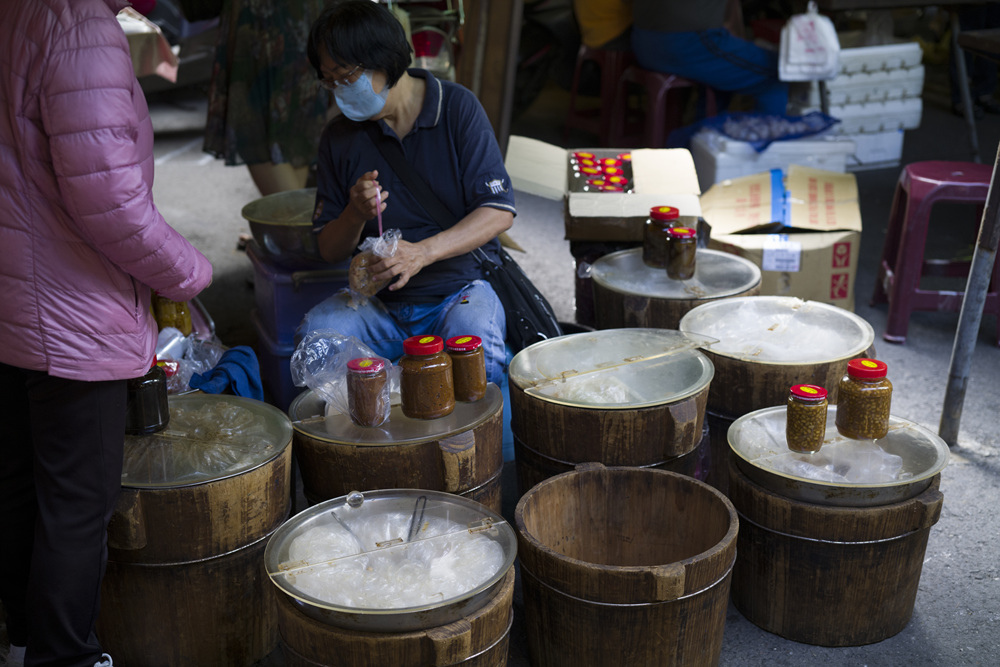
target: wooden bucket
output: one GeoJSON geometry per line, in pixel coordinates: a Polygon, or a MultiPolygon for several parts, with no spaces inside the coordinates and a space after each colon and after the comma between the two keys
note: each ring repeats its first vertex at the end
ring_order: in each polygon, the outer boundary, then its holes
{"type": "Polygon", "coordinates": [[[713,250],[698,249],[695,278],[688,281],[669,280],[664,269],[654,269],[643,264],[641,247],[607,255],[594,262],[591,273],[593,285],[596,324],[599,329],[642,327],[677,329],[683,316],[692,309],[707,302],[723,298],[759,295],[761,275],[759,268],[750,261],[732,254],[713,250]]]}
{"type": "MultiPolygon", "coordinates": [[[[176,426],[178,408],[218,404],[243,409],[266,424],[266,432],[252,435],[261,445],[260,458],[247,464],[253,467],[227,476],[223,473],[190,482],[141,481],[126,473],[133,486],[124,486],[108,527],[109,562],[102,589],[102,602],[97,631],[103,646],[123,664],[141,666],[195,664],[250,665],[268,655],[277,644],[277,628],[273,605],[273,589],[263,569],[263,553],[268,538],[288,517],[290,509],[291,427],[286,416],[272,406],[240,397],[199,395],[170,398],[171,422],[168,431],[176,426]]],[[[143,442],[133,441],[125,446],[143,448],[143,442]]]]}
{"type": "Polygon", "coordinates": [[[853,313],[831,305],[788,297],[758,296],[719,300],[698,306],[687,313],[680,322],[679,330],[720,339],[719,343],[702,349],[715,366],[715,377],[708,401],[708,410],[722,417],[734,419],[759,409],[786,404],[789,387],[795,384],[813,384],[827,389],[829,402],[835,405],[839,382],[846,373],[848,360],[873,354],[874,331],[870,324],[853,313]],[[744,307],[752,307],[755,318],[747,327],[733,327],[730,320],[744,307]],[[837,336],[826,348],[814,333],[826,327],[837,336]],[[753,351],[759,341],[766,343],[772,334],[781,342],[771,345],[766,352],[753,351]],[[800,337],[791,344],[779,336],[801,332],[800,337]],[[748,351],[734,352],[725,346],[735,344],[739,349],[746,342],[748,351]]]}
{"type": "Polygon", "coordinates": [[[485,398],[473,403],[457,403],[452,415],[435,420],[415,420],[404,417],[398,405],[393,407],[389,422],[377,429],[361,429],[341,414],[323,418],[323,400],[313,391],[305,392],[294,400],[289,410],[294,426],[294,448],[306,498],[312,504],[346,495],[352,491],[401,488],[437,490],[460,495],[485,505],[498,514],[501,510],[501,475],[503,464],[503,399],[499,388],[490,384],[485,398]]]}
{"type": "Polygon", "coordinates": [[[938,488],[940,475],[926,490],[911,499],[889,505],[857,508],[818,505],[785,498],[753,482],[734,464],[730,464],[729,496],[740,515],[738,554],[733,574],[732,598],[736,607],[749,621],[766,630],[798,642],[826,646],[854,646],[878,642],[901,632],[911,618],[930,529],[939,520],[943,498],[938,488]]]}
{"type": "MultiPolygon", "coordinates": [[[[660,355],[659,350],[664,350],[684,339],[678,332],[656,329],[618,329],[566,336],[539,343],[520,352],[511,363],[509,391],[511,406],[511,424],[519,486],[521,494],[547,477],[570,470],[580,463],[595,462],[607,465],[692,470],[700,457],[696,452],[703,438],[704,413],[713,376],[710,362],[699,350],[684,348],[660,355]],[[562,387],[561,381],[535,382],[535,369],[548,374],[560,374],[564,365],[579,361],[577,357],[614,370],[605,379],[621,383],[634,382],[627,388],[641,398],[630,403],[599,404],[538,391],[538,387],[562,387]]],[[[588,369],[570,377],[565,387],[577,380],[602,375],[588,369]]]]}
{"type": "Polygon", "coordinates": [[[355,667],[440,667],[458,665],[465,667],[502,667],[507,664],[509,637],[513,616],[512,606],[516,571],[511,567],[494,597],[482,607],[458,621],[425,630],[401,633],[382,633],[351,630],[326,624],[307,616],[283,593],[277,593],[277,615],[283,653],[287,667],[313,667],[319,665],[351,665],[355,667]]]}
{"type": "Polygon", "coordinates": [[[541,482],[521,498],[515,510],[529,651],[533,665],[577,667],[581,665],[716,665],[720,656],[732,568],[736,555],[737,519],[733,505],[717,490],[695,479],[667,471],[604,467],[595,463],[541,482]]]}

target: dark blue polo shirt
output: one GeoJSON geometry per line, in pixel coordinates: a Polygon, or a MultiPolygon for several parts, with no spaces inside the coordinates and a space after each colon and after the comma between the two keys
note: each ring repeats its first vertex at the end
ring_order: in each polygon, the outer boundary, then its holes
{"type": "MultiPolygon", "coordinates": [[[[443,223],[450,226],[480,206],[488,206],[516,213],[512,188],[492,127],[480,103],[468,89],[452,82],[439,80],[426,70],[410,68],[409,75],[426,79],[426,93],[422,109],[411,132],[402,139],[401,146],[407,161],[417,169],[455,218],[443,223]]],[[[393,130],[382,120],[355,122],[340,115],[327,126],[321,140],[318,160],[316,229],[337,218],[348,204],[349,190],[365,172],[376,170],[382,189],[391,193],[382,216],[383,230],[399,228],[405,241],[417,242],[440,232],[442,228],[422,207],[392,170],[366,132],[364,125],[375,121],[386,136],[399,141],[393,130]]],[[[423,269],[398,291],[383,290],[378,297],[387,301],[429,301],[452,294],[468,281],[483,277],[478,263],[471,253],[437,262],[423,269]]],[[[361,239],[378,235],[377,218],[366,222],[361,239]]],[[[495,239],[482,247],[493,255],[500,243],[495,239]]]]}

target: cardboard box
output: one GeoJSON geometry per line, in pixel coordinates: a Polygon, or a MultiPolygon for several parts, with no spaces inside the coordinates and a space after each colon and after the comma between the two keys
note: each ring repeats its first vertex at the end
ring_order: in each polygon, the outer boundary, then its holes
{"type": "Polygon", "coordinates": [[[569,150],[522,136],[510,136],[505,163],[513,185],[516,190],[552,199],[564,199],[565,239],[576,241],[641,242],[645,223],[653,206],[667,205],[678,208],[682,216],[701,216],[700,189],[693,159],[688,149],[579,149],[569,150]],[[586,150],[600,157],[613,157],[624,152],[631,152],[632,192],[583,192],[570,162],[573,150],[586,150]]]}
{"type": "Polygon", "coordinates": [[[701,197],[702,215],[713,229],[709,247],[740,255],[756,263],[762,270],[761,295],[785,295],[832,304],[850,311],[854,311],[854,291],[862,225],[858,200],[858,189],[854,174],[830,172],[792,164],[785,175],[779,169],[716,184],[701,197]]]}

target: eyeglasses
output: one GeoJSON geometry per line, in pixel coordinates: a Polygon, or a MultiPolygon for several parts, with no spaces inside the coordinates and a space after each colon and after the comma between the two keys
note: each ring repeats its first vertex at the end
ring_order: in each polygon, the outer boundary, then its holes
{"type": "Polygon", "coordinates": [[[336,80],[319,79],[318,84],[325,89],[331,91],[340,85],[347,85],[355,83],[360,78],[362,71],[362,65],[359,64],[347,74],[341,78],[336,80]]]}

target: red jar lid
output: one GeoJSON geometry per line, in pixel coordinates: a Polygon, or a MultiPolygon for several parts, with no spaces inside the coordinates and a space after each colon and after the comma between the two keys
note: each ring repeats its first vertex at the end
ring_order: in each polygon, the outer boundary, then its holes
{"type": "Polygon", "coordinates": [[[602,178],[591,178],[587,180],[587,185],[593,187],[597,188],[601,188],[608,184],[606,180],[602,178]]]}
{"type": "Polygon", "coordinates": [[[624,192],[625,188],[620,185],[608,184],[603,186],[602,190],[606,192],[624,192]]]}
{"type": "Polygon", "coordinates": [[[683,239],[695,237],[697,232],[694,229],[685,227],[673,227],[667,230],[669,236],[673,238],[683,239]]]}
{"type": "Polygon", "coordinates": [[[374,374],[384,369],[385,363],[382,359],[376,358],[357,358],[349,361],[347,366],[349,371],[362,374],[374,374]]]}
{"type": "Polygon", "coordinates": [[[828,393],[826,389],[814,385],[801,384],[790,387],[790,394],[800,399],[810,401],[818,401],[827,398],[828,393]]]}
{"type": "Polygon", "coordinates": [[[446,341],[447,349],[462,352],[470,352],[482,346],[482,341],[480,337],[472,335],[464,335],[450,338],[446,341]]]}
{"type": "Polygon", "coordinates": [[[624,162],[629,161],[631,161],[632,157],[630,152],[624,152],[617,155],[617,159],[618,159],[624,162]]]}
{"type": "Polygon", "coordinates": [[[679,210],[674,207],[668,206],[657,206],[650,209],[650,218],[658,220],[671,220],[679,218],[679,210]]]}
{"type": "Polygon", "coordinates": [[[607,167],[606,165],[603,169],[605,176],[612,177],[624,177],[624,170],[620,167],[607,167]]]}
{"type": "Polygon", "coordinates": [[[586,166],[582,166],[579,171],[583,174],[595,176],[599,176],[604,172],[598,167],[586,166]]]}
{"type": "Polygon", "coordinates": [[[403,349],[405,354],[420,356],[435,354],[442,351],[444,343],[441,337],[434,335],[421,335],[408,338],[403,341],[403,349]]]}
{"type": "Polygon", "coordinates": [[[848,362],[848,376],[862,379],[876,379],[886,377],[887,373],[887,364],[881,361],[873,359],[853,359],[848,362]]]}
{"type": "Polygon", "coordinates": [[[589,158],[581,158],[577,160],[580,167],[592,167],[596,168],[601,166],[596,160],[589,158]]]}
{"type": "Polygon", "coordinates": [[[609,175],[607,178],[608,183],[615,185],[625,186],[629,180],[623,176],[609,175]]]}
{"type": "Polygon", "coordinates": [[[572,154],[578,160],[585,159],[589,159],[591,160],[595,158],[595,154],[588,152],[579,151],[572,154]]]}
{"type": "Polygon", "coordinates": [[[621,166],[621,160],[617,158],[601,158],[600,161],[601,166],[605,168],[616,168],[621,166]]]}

